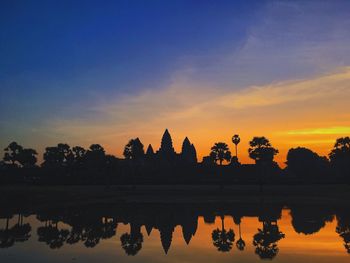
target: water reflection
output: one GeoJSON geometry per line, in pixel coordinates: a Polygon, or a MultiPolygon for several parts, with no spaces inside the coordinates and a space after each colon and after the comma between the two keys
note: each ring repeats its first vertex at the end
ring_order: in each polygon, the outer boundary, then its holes
{"type": "Polygon", "coordinates": [[[192,204],[114,204],[106,206],[93,206],[76,208],[54,207],[32,211],[21,211],[21,213],[13,213],[5,210],[1,212],[0,248],[6,248],[15,247],[18,243],[37,242],[44,244],[51,249],[60,249],[66,246],[81,244],[87,248],[97,248],[103,240],[118,238],[121,247],[127,256],[138,256],[149,238],[145,239],[145,234],[148,238],[154,230],[159,232],[159,242],[163,248],[164,254],[168,253],[172,246],[174,232],[177,227],[181,227],[181,233],[184,243],[189,245],[198,232],[206,233],[198,226],[199,218],[203,219],[202,227],[205,225],[211,229],[204,237],[212,243],[211,249],[220,253],[226,254],[232,251],[244,251],[249,246],[259,259],[275,259],[280,252],[279,243],[284,239],[288,240],[288,235],[294,235],[290,231],[285,233],[280,229],[281,213],[288,211],[293,232],[306,237],[315,235],[329,223],[336,219],[336,226],[333,233],[338,235],[344,247],[343,254],[350,253],[350,210],[340,206],[329,207],[321,206],[292,205],[288,206],[282,204],[274,205],[259,204],[249,205],[230,204],[224,205],[210,204],[192,204]],[[242,224],[242,218],[257,218],[259,225],[242,224]],[[118,225],[129,225],[129,230],[124,227],[117,233],[118,225]],[[35,214],[35,220],[27,216],[35,214]],[[229,219],[235,223],[227,225],[229,219]],[[37,225],[35,229],[31,224],[37,225]],[[251,243],[246,242],[251,239],[251,243]]]}

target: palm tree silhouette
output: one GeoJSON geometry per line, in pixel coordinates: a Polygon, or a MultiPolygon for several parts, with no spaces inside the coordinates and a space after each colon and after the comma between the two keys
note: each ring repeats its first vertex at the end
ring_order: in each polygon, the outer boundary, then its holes
{"type": "Polygon", "coordinates": [[[241,223],[240,221],[238,225],[239,227],[239,238],[236,243],[236,248],[237,246],[238,250],[243,251],[245,249],[245,245],[246,245],[244,240],[242,239],[241,234],[241,223]]]}
{"type": "Polygon", "coordinates": [[[238,134],[236,134],[232,137],[232,141],[235,146],[235,150],[237,161],[238,159],[238,152],[237,148],[239,143],[240,143],[241,140],[238,134]]]}
{"type": "Polygon", "coordinates": [[[211,150],[210,156],[216,161],[220,161],[219,162],[221,166],[224,160],[229,161],[231,158],[231,152],[230,152],[227,144],[223,142],[217,142],[219,143],[215,143],[211,150]]]}
{"type": "Polygon", "coordinates": [[[217,228],[218,229],[213,230],[212,235],[213,244],[217,249],[218,251],[223,252],[229,252],[232,248],[233,243],[234,241],[235,235],[232,229],[230,229],[227,231],[225,230],[224,223],[224,216],[221,216],[221,229],[217,228]]]}

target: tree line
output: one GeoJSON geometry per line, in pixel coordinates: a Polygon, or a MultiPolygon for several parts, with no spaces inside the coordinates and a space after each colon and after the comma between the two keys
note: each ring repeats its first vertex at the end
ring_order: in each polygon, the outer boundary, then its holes
{"type": "Polygon", "coordinates": [[[288,151],[285,169],[281,169],[273,159],[279,152],[266,137],[254,137],[249,143],[248,153],[250,158],[255,161],[255,165],[247,165],[239,163],[238,152],[238,146],[240,142],[240,136],[236,134],[231,138],[235,148],[234,156],[225,142],[217,142],[211,148],[209,155],[204,157],[202,162],[198,164],[196,150],[187,137],[184,140],[181,153],[175,153],[170,134],[167,129],[163,136],[159,150],[155,152],[150,144],[145,152],[143,143],[138,138],[132,139],[124,146],[123,159],[107,154],[102,146],[98,144],[93,144],[87,149],[80,146],[71,147],[67,144],[62,143],[46,148],[43,154],[43,162],[38,166],[37,161],[37,150],[23,147],[16,142],[11,142],[4,150],[3,159],[0,163],[0,175],[22,173],[18,171],[35,171],[40,170],[47,174],[62,175],[74,177],[89,177],[91,182],[98,179],[108,181],[117,176],[121,176],[125,178],[129,175],[146,174],[151,175],[166,171],[183,173],[207,173],[216,174],[220,172],[223,176],[231,174],[244,174],[249,173],[259,174],[261,179],[266,174],[282,174],[297,178],[310,177],[317,178],[329,176],[349,180],[350,176],[350,137],[338,138],[328,156],[321,156],[309,149],[302,147],[293,148],[288,151]]]}

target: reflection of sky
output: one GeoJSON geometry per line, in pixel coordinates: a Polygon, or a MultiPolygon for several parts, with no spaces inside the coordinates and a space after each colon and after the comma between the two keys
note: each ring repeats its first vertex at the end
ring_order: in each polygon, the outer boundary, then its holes
{"type": "Polygon", "coordinates": [[[196,145],[200,156],[206,155],[214,141],[222,140],[229,142],[232,133],[240,133],[242,137],[242,158],[247,161],[246,151],[248,140],[255,135],[266,135],[281,151],[280,162],[284,161],[286,149],[299,145],[307,146],[323,154],[328,152],[335,138],[349,134],[350,118],[347,106],[350,96],[350,56],[350,3],[346,1],[223,1],[200,1],[151,1],[146,4],[142,1],[108,1],[102,4],[96,1],[71,2],[59,1],[9,1],[0,9],[0,125],[1,149],[12,140],[42,151],[45,146],[65,142],[87,146],[92,143],[102,143],[110,153],[120,155],[123,146],[130,137],[140,136],[144,144],[152,143],[157,149],[163,129],[170,128],[177,150],[186,134],[196,145]],[[315,135],[315,130],[328,132],[315,135]]]}
{"type": "MultiPolygon", "coordinates": [[[[235,247],[228,253],[218,252],[212,243],[211,234],[214,229],[221,227],[221,222],[218,216],[214,224],[205,224],[203,218],[199,218],[197,232],[188,245],[184,241],[181,227],[177,226],[173,234],[171,247],[166,256],[160,244],[160,236],[158,230],[153,229],[149,237],[143,227],[142,229],[144,240],[141,251],[134,257],[125,255],[120,243],[120,236],[124,233],[129,231],[129,225],[118,224],[116,236],[107,240],[103,240],[94,248],[86,248],[81,243],[72,245],[65,244],[61,249],[53,250],[43,243],[37,243],[36,228],[42,224],[31,216],[30,221],[33,227],[31,240],[23,243],[16,243],[14,247],[0,250],[1,262],[47,262],[68,262],[72,260],[79,262],[261,262],[255,252],[252,244],[253,236],[262,225],[255,217],[244,217],[241,224],[242,236],[246,244],[246,249],[242,252],[235,247]]],[[[335,231],[336,219],[329,223],[317,233],[312,235],[297,234],[291,224],[291,218],[288,210],[283,210],[282,217],[278,222],[279,229],[287,236],[278,242],[279,252],[273,262],[348,262],[349,256],[344,249],[342,241],[335,231]]],[[[225,229],[233,228],[236,241],[238,238],[238,226],[234,224],[231,217],[225,217],[225,229]]],[[[60,222],[59,227],[65,227],[60,222]]],[[[15,217],[12,221],[16,221],[15,217]]]]}

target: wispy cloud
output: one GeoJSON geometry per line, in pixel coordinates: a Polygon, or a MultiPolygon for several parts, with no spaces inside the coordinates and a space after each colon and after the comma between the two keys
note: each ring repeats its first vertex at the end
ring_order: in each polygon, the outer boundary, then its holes
{"type": "Polygon", "coordinates": [[[291,135],[335,135],[350,134],[350,127],[327,127],[325,128],[306,129],[296,130],[287,131],[286,134],[291,135]]]}
{"type": "Polygon", "coordinates": [[[56,133],[58,139],[67,136],[68,140],[82,141],[86,144],[94,141],[104,144],[115,153],[120,154],[125,142],[131,137],[140,136],[145,144],[150,143],[158,146],[163,127],[173,130],[174,142],[179,149],[183,136],[188,135],[197,145],[200,156],[204,156],[213,142],[217,140],[224,140],[228,142],[233,131],[243,134],[243,144],[247,144],[252,135],[267,135],[273,143],[283,145],[282,155],[289,146],[294,146],[298,141],[309,145],[323,142],[321,151],[326,151],[325,147],[331,148],[330,141],[334,141],[336,137],[350,133],[350,114],[346,105],[350,98],[350,67],[345,67],[337,71],[325,75],[315,76],[308,79],[275,83],[269,85],[250,87],[244,90],[227,93],[218,92],[215,87],[201,87],[201,93],[195,84],[175,80],[167,89],[159,90],[149,90],[132,97],[124,97],[121,102],[119,100],[94,107],[93,110],[98,119],[53,120],[46,125],[50,133],[56,133]],[[303,138],[307,135],[313,135],[314,137],[303,138]],[[323,135],[322,139],[316,136],[323,135]]]}
{"type": "Polygon", "coordinates": [[[350,95],[350,67],[346,67],[337,72],[323,76],[319,76],[309,79],[275,83],[270,85],[251,87],[242,91],[226,95],[219,101],[221,105],[232,108],[241,109],[255,107],[268,106],[282,104],[297,102],[303,102],[313,100],[318,100],[326,98],[329,99],[335,98],[341,100],[342,96],[349,97],[350,95]]]}

